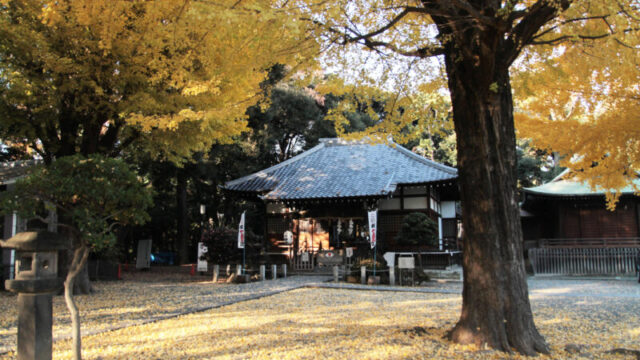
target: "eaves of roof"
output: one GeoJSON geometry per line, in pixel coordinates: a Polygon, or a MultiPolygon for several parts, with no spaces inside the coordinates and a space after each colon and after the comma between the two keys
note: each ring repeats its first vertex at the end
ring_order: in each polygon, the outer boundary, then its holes
{"type": "MultiPolygon", "coordinates": [[[[525,193],[535,195],[553,197],[579,197],[602,196],[606,195],[606,190],[598,186],[594,191],[588,183],[572,180],[556,180],[536,187],[526,188],[522,190],[525,193]]],[[[635,193],[635,189],[633,185],[629,185],[620,190],[610,190],[613,192],[624,194],[631,194],[635,193]]],[[[640,189],[640,180],[634,180],[635,186],[640,189]]]]}

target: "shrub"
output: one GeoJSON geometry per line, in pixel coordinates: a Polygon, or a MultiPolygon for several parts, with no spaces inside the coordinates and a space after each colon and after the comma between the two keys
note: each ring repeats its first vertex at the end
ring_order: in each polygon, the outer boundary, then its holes
{"type": "MultiPolygon", "coordinates": [[[[222,264],[230,262],[238,262],[242,260],[242,250],[237,248],[237,236],[238,232],[237,228],[226,227],[222,226],[217,226],[204,229],[201,240],[208,248],[208,252],[203,256],[204,260],[214,264],[222,264]]],[[[248,262],[255,261],[255,257],[259,254],[261,246],[261,238],[250,231],[245,231],[245,237],[246,259],[248,262]]]]}
{"type": "Polygon", "coordinates": [[[409,213],[403,220],[403,223],[401,228],[395,239],[400,245],[427,245],[435,248],[438,244],[438,234],[436,222],[425,214],[420,212],[409,213]]]}

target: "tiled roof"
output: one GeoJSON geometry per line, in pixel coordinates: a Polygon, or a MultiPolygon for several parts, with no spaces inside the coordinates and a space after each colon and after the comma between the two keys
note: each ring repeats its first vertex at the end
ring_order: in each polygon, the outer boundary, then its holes
{"type": "Polygon", "coordinates": [[[38,160],[19,160],[21,161],[16,161],[0,163],[0,185],[10,184],[16,180],[16,179],[26,175],[30,170],[34,166],[41,162],[38,160]]]}
{"type": "MultiPolygon", "coordinates": [[[[597,187],[594,191],[587,183],[573,179],[558,179],[536,187],[526,188],[523,189],[524,192],[534,195],[571,197],[580,196],[602,196],[607,192],[601,187],[597,187]]],[[[621,194],[631,194],[635,192],[634,185],[629,184],[622,189],[615,191],[621,194]]],[[[633,181],[636,187],[640,188],[640,179],[638,179],[633,181]]]]}
{"type": "Polygon", "coordinates": [[[226,183],[224,189],[232,191],[249,192],[262,194],[263,198],[269,200],[283,200],[352,197],[385,197],[394,191],[398,184],[420,184],[453,180],[457,178],[457,169],[428,160],[394,143],[372,145],[362,142],[347,141],[339,139],[321,139],[321,143],[315,147],[282,163],[250,175],[226,183]]]}

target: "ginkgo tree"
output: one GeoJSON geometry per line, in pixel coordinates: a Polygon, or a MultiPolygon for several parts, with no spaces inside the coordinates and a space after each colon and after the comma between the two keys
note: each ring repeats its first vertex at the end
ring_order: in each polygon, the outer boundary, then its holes
{"type": "Polygon", "coordinates": [[[246,129],[245,111],[247,106],[256,102],[261,91],[259,86],[274,63],[299,65],[306,61],[305,52],[314,52],[317,46],[305,29],[310,25],[291,21],[296,13],[271,0],[229,1],[183,1],[35,0],[1,0],[0,5],[0,137],[4,142],[27,143],[49,164],[55,159],[80,153],[86,156],[97,153],[109,156],[118,156],[133,145],[155,157],[180,162],[195,152],[208,149],[213,143],[226,143],[246,129]]]}
{"type": "MultiPolygon", "coordinates": [[[[620,22],[620,18],[627,20],[634,20],[628,16],[637,16],[640,2],[626,7],[620,3],[613,6],[602,3],[593,5],[589,21],[572,24],[572,32],[568,34],[548,34],[538,42],[546,44],[528,52],[523,59],[524,66],[514,71],[517,109],[515,113],[517,127],[520,135],[532,138],[537,146],[559,153],[562,165],[571,168],[575,177],[607,191],[608,207],[614,209],[622,188],[635,183],[640,169],[640,42],[638,38],[639,21],[620,22]],[[535,59],[546,59],[543,61],[531,61],[535,59]]],[[[568,15],[575,17],[588,12],[584,4],[578,4],[570,9],[568,15]]],[[[565,16],[567,22],[571,17],[565,16]]]]}
{"type": "MultiPolygon", "coordinates": [[[[535,325],[528,296],[516,186],[516,145],[511,71],[517,70],[535,77],[547,65],[549,74],[560,65],[563,72],[558,89],[552,88],[534,99],[542,97],[548,102],[559,102],[551,109],[564,116],[570,105],[582,107],[584,115],[595,109],[602,122],[620,109],[628,116],[637,116],[637,97],[620,98],[601,107],[592,90],[600,91],[604,102],[607,94],[637,92],[637,82],[630,86],[605,68],[600,71],[587,71],[566,61],[579,58],[582,49],[591,47],[590,53],[600,57],[594,65],[615,63],[616,67],[637,68],[637,62],[628,64],[635,57],[618,55],[638,50],[640,10],[637,1],[627,0],[608,1],[534,0],[340,0],[312,2],[313,13],[306,18],[324,28],[324,40],[335,45],[336,68],[346,64],[343,71],[357,76],[357,81],[368,85],[378,78],[398,88],[397,97],[391,101],[379,124],[370,134],[384,133],[386,123],[391,131],[415,119],[421,108],[411,112],[412,92],[419,90],[419,83],[432,81],[439,70],[446,75],[446,89],[450,95],[457,145],[457,162],[462,205],[464,236],[463,266],[464,270],[463,304],[460,319],[449,335],[454,342],[483,344],[508,352],[515,351],[529,355],[549,352],[549,347],[535,325]],[[570,93],[574,90],[590,90],[568,105],[569,94],[550,99],[559,92],[570,93]],[[410,70],[394,75],[388,72],[397,68],[395,60],[406,58],[410,70]],[[370,59],[374,55],[381,59],[380,66],[353,66],[356,61],[370,59]],[[360,56],[344,47],[370,50],[360,56]]],[[[624,154],[627,142],[618,134],[609,153],[590,156],[591,152],[583,152],[583,161],[596,160],[600,165],[607,164],[617,151],[624,154]]],[[[564,129],[552,137],[574,136],[564,129]]],[[[590,143],[589,136],[584,130],[583,143],[590,143]]],[[[576,64],[584,64],[591,60],[584,58],[576,64]]],[[[532,93],[543,87],[532,87],[532,93]]]]}
{"type": "Polygon", "coordinates": [[[276,62],[296,66],[312,58],[304,55],[317,52],[317,45],[312,39],[308,23],[290,20],[296,18],[295,9],[288,9],[271,0],[227,1],[183,0],[133,1],[86,0],[1,0],[0,5],[0,119],[2,138],[29,142],[48,163],[52,159],[77,153],[115,155],[133,142],[143,143],[147,151],[155,155],[178,161],[217,142],[227,142],[246,129],[245,109],[256,101],[268,69],[276,62]]]}
{"type": "MultiPolygon", "coordinates": [[[[100,154],[115,158],[132,144],[155,157],[181,162],[197,151],[207,150],[212,144],[229,142],[246,128],[245,109],[258,100],[261,82],[265,79],[267,70],[277,62],[297,67],[312,58],[306,54],[317,53],[317,44],[313,39],[313,25],[299,20],[299,9],[286,6],[286,2],[267,0],[230,1],[184,0],[131,1],[91,0],[0,0],[0,138],[17,143],[26,143],[42,157],[48,166],[67,156],[100,154]]],[[[73,264],[80,264],[86,252],[75,251],[73,264]]]]}

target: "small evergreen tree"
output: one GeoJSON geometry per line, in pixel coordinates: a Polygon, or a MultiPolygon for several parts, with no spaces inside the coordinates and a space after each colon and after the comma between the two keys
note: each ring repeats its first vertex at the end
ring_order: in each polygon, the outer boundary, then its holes
{"type": "Polygon", "coordinates": [[[403,223],[401,228],[395,239],[400,245],[426,245],[434,247],[438,246],[437,229],[437,225],[434,220],[433,220],[425,214],[420,212],[409,213],[403,220],[403,223]]]}
{"type": "Polygon", "coordinates": [[[57,158],[51,165],[36,167],[27,177],[17,180],[12,190],[0,193],[0,214],[18,213],[22,217],[28,219],[39,219],[46,223],[50,220],[38,216],[39,209],[57,210],[58,216],[57,227],[74,240],[74,254],[65,281],[65,300],[71,316],[73,331],[73,347],[75,359],[81,359],[80,317],[79,310],[73,298],[74,283],[87,262],[90,251],[99,251],[113,246],[116,239],[114,230],[117,225],[142,224],[148,220],[147,210],[152,204],[152,192],[122,160],[96,155],[86,158],[80,155],[57,158]]]}

